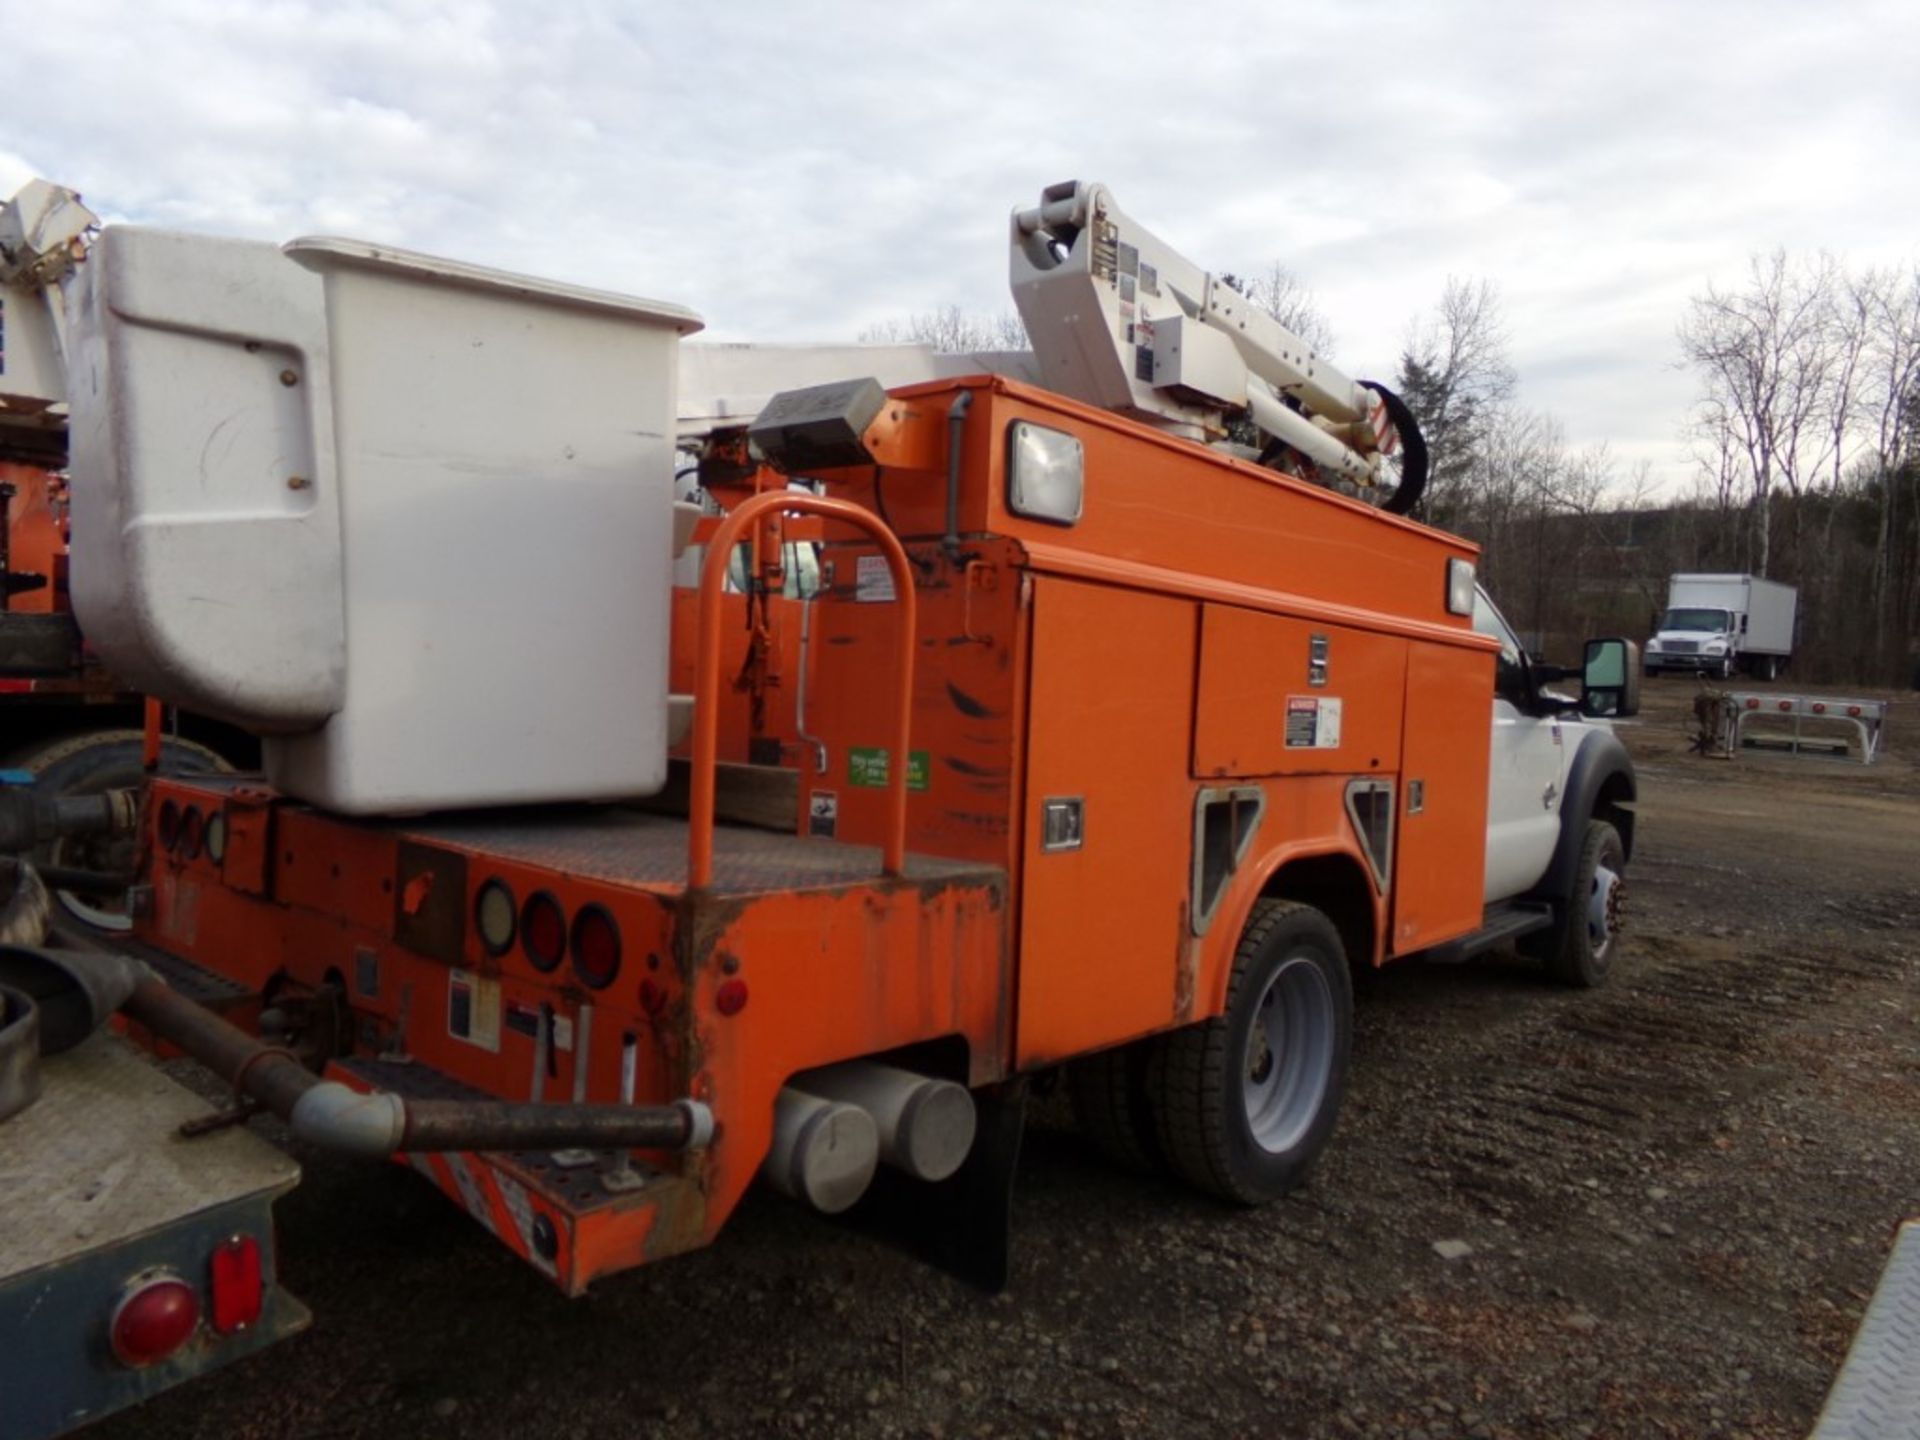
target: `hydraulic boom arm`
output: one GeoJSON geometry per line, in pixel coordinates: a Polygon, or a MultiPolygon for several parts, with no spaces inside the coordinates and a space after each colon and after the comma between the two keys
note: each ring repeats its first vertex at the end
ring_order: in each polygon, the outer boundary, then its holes
{"type": "Polygon", "coordinates": [[[1244,417],[1258,430],[1304,457],[1323,480],[1374,493],[1386,487],[1385,461],[1404,443],[1404,473],[1385,507],[1402,513],[1412,505],[1424,480],[1425,448],[1409,411],[1384,387],[1348,377],[1220,277],[1202,270],[1121,211],[1104,185],[1069,182],[1046,188],[1035,208],[1016,211],[1011,222],[1011,287],[1047,387],[1205,442],[1225,438],[1229,419],[1244,417]]]}

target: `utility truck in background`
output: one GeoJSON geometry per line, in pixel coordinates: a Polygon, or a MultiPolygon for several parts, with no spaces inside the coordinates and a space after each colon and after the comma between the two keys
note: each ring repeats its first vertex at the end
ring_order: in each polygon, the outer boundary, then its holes
{"type": "Polygon", "coordinates": [[[1726,680],[1739,671],[1765,681],[1777,678],[1790,660],[1797,634],[1797,591],[1791,586],[1754,576],[1739,574],[1676,574],[1670,578],[1668,602],[1643,653],[1646,672],[1681,671],[1726,680]]]}
{"type": "Polygon", "coordinates": [[[1603,637],[1569,670],[1528,657],[1475,579],[1475,547],[1406,517],[1425,477],[1417,424],[1386,388],[1354,380],[1125,214],[1103,186],[1068,183],[1010,218],[1010,269],[1033,352],[957,359],[913,351],[696,346],[688,310],[342,239],[272,245],[118,226],[88,236],[54,293],[71,413],[75,608],[91,644],[131,684],[261,736],[264,775],[157,777],[127,809],[143,862],[133,908],[140,968],[119,1010],[132,1033],[180,1048],[322,1151],[407,1162],[563,1291],[711,1242],[757,1178],[829,1214],[859,1204],[912,1218],[932,1258],[991,1286],[1006,1280],[1008,1204],[1030,1078],[1062,1069],[1084,1128],[1113,1157],[1249,1205],[1297,1186],[1333,1131],[1350,1062],[1353,968],[1517,943],[1570,985],[1602,983],[1617,952],[1637,781],[1605,718],[1637,708],[1638,647],[1603,637]]]}

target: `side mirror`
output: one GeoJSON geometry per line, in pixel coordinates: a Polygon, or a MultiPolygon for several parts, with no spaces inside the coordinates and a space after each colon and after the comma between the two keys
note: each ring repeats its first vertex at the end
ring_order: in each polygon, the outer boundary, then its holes
{"type": "Polygon", "coordinates": [[[1620,637],[1587,640],[1582,673],[1583,689],[1581,709],[1585,715],[1625,717],[1636,714],[1639,709],[1641,670],[1640,649],[1634,642],[1620,637]]]}

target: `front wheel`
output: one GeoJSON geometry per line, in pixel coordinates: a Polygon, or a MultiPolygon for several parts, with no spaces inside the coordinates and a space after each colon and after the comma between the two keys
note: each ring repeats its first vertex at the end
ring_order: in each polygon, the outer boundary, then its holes
{"type": "Polygon", "coordinates": [[[1590,819],[1559,927],[1547,935],[1552,947],[1544,955],[1549,973],[1561,983],[1580,988],[1595,988],[1607,979],[1624,914],[1626,894],[1624,879],[1625,851],[1618,831],[1608,822],[1590,819]]]}
{"type": "Polygon", "coordinates": [[[1279,1197],[1299,1185],[1330,1137],[1344,1092],[1351,1048],[1352,988],[1343,945],[1332,923],[1317,909],[1291,902],[1259,901],[1237,946],[1224,1015],[1164,1036],[1151,1055],[1146,1086],[1162,1155],[1172,1170],[1195,1187],[1235,1203],[1253,1205],[1279,1197]]]}

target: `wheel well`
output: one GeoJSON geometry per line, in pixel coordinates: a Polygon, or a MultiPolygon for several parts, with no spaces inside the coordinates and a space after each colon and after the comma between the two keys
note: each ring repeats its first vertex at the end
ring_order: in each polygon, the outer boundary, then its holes
{"type": "Polygon", "coordinates": [[[1351,966],[1365,970],[1373,966],[1375,934],[1374,885],[1364,866],[1349,854],[1324,854],[1287,861],[1268,879],[1261,892],[1263,898],[1291,900],[1309,905],[1325,914],[1339,932],[1351,966]]]}
{"type": "Polygon", "coordinates": [[[1629,776],[1616,770],[1603,781],[1594,801],[1592,817],[1612,824],[1620,836],[1626,858],[1632,859],[1635,816],[1630,804],[1635,797],[1634,786],[1629,776]]]}

